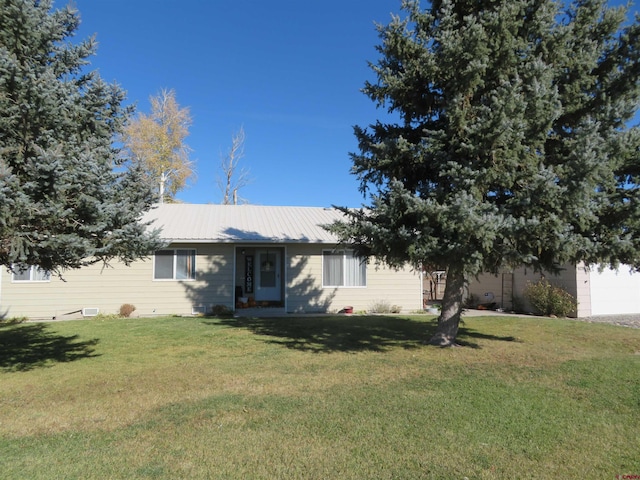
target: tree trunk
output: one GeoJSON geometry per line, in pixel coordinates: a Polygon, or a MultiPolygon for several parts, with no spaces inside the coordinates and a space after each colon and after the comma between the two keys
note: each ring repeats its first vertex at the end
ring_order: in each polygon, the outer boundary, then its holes
{"type": "Polygon", "coordinates": [[[161,172],[160,180],[159,193],[159,203],[161,204],[165,203],[164,202],[165,182],[167,177],[165,172],[161,172]]]}
{"type": "Polygon", "coordinates": [[[451,264],[447,271],[446,284],[442,304],[441,314],[438,320],[438,326],[434,336],[430,339],[429,344],[444,347],[455,346],[455,340],[458,332],[459,324],[463,306],[463,301],[465,282],[465,274],[461,264],[451,264]]]}

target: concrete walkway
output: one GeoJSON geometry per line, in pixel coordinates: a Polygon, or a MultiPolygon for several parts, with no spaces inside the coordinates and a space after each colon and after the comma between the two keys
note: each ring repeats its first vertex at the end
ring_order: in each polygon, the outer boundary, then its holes
{"type": "MultiPolygon", "coordinates": [[[[605,315],[577,318],[569,318],[569,320],[582,321],[592,323],[606,323],[620,326],[624,326],[634,328],[640,328],[640,314],[614,315],[605,315]]],[[[463,314],[463,317],[492,316],[501,316],[533,318],[548,318],[525,314],[519,314],[486,310],[466,309],[463,314]]]]}
{"type": "MultiPolygon", "coordinates": [[[[265,308],[255,308],[239,309],[235,311],[234,317],[244,317],[265,318],[284,317],[325,316],[329,316],[342,315],[337,313],[286,313],[284,308],[275,308],[267,307],[265,308]]],[[[634,328],[640,328],[640,315],[604,315],[582,318],[571,318],[570,320],[590,322],[591,323],[606,323],[634,328]]],[[[534,318],[548,318],[527,314],[519,314],[507,312],[501,312],[490,310],[464,309],[462,317],[502,316],[509,317],[534,318]]],[[[428,315],[434,315],[426,313],[424,313],[428,315]]]]}

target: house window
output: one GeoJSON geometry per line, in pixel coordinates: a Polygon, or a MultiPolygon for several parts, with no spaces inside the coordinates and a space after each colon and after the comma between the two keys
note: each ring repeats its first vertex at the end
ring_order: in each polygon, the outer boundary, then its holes
{"type": "Polygon", "coordinates": [[[195,265],[196,251],[193,249],[177,249],[175,250],[161,250],[156,252],[154,256],[154,279],[159,280],[191,280],[195,279],[195,265]]]}
{"type": "Polygon", "coordinates": [[[16,282],[50,282],[50,272],[43,270],[36,266],[30,266],[12,265],[13,273],[12,281],[16,282]]]}
{"type": "Polygon", "coordinates": [[[362,287],[366,286],[366,261],[359,257],[354,256],[353,252],[348,250],[342,251],[323,251],[323,287],[336,287],[340,286],[353,287],[362,287]]]}

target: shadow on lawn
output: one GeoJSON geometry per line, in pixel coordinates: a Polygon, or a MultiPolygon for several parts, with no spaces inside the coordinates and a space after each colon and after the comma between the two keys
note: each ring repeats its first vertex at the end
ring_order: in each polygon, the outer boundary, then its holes
{"type": "Polygon", "coordinates": [[[0,325],[0,371],[26,371],[45,366],[49,361],[62,362],[68,362],[96,356],[93,348],[99,340],[78,341],[78,335],[64,336],[49,332],[47,324],[37,323],[39,324],[18,324],[0,325]]]}
{"type": "MultiPolygon", "coordinates": [[[[394,348],[414,349],[423,347],[436,331],[436,319],[429,321],[416,321],[408,318],[384,316],[329,317],[284,317],[266,318],[244,317],[220,320],[222,324],[238,328],[244,328],[258,335],[271,337],[268,342],[285,346],[289,348],[317,353],[374,351],[381,352],[394,348]]],[[[500,337],[479,333],[461,326],[458,337],[458,343],[462,346],[473,348],[482,348],[472,340],[473,338],[504,341],[517,341],[512,337],[500,337]]]]}
{"type": "Polygon", "coordinates": [[[461,323],[456,341],[457,345],[477,349],[483,348],[477,343],[471,341],[468,339],[480,339],[498,341],[502,341],[519,343],[523,343],[522,340],[512,336],[499,336],[482,333],[472,329],[464,327],[461,323]]]}

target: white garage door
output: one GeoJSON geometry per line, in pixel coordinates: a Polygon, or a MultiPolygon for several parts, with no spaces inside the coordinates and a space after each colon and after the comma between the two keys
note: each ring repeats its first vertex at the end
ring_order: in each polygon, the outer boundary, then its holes
{"type": "Polygon", "coordinates": [[[618,271],[606,269],[602,272],[593,269],[590,274],[591,310],[593,315],[620,314],[640,313],[640,273],[631,273],[630,267],[625,266],[620,266],[618,271]]]}

